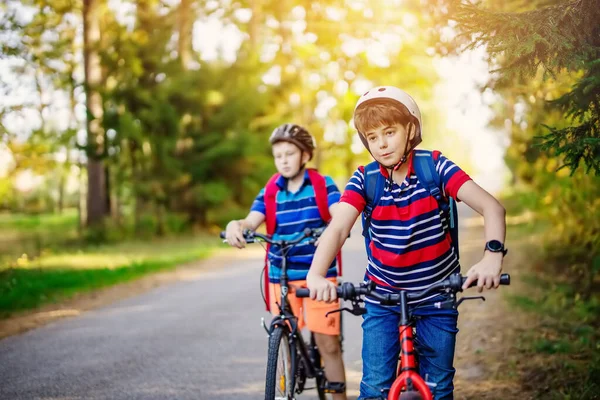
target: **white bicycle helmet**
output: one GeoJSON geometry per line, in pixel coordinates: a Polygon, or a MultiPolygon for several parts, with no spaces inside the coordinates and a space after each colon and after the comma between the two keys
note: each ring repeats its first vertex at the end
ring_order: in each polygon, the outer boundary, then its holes
{"type": "Polygon", "coordinates": [[[363,94],[359,99],[355,107],[354,112],[362,104],[370,100],[379,99],[387,99],[394,100],[405,106],[412,115],[416,118],[419,123],[419,126],[422,127],[421,114],[418,105],[410,95],[404,91],[394,86],[379,86],[371,89],[363,94]]]}
{"type": "MultiPolygon", "coordinates": [[[[380,86],[371,89],[364,93],[359,99],[355,107],[354,112],[363,104],[372,100],[384,100],[384,99],[396,101],[403,105],[405,107],[418,123],[416,134],[409,146],[411,150],[421,142],[422,124],[421,113],[417,104],[413,98],[406,92],[394,86],[380,86]]],[[[359,136],[367,149],[369,148],[365,138],[359,132],[359,136]]]]}

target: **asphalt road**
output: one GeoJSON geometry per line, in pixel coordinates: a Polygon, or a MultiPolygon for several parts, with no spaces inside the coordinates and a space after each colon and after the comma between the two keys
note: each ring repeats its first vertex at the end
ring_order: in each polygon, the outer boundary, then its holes
{"type": "MultiPolygon", "coordinates": [[[[259,281],[263,257],[258,251],[249,251],[249,258],[214,262],[222,264],[199,272],[188,280],[161,287],[146,293],[73,318],[61,320],[36,330],[0,341],[0,399],[46,399],[50,400],[109,399],[263,399],[267,349],[267,335],[260,323],[261,317],[270,318],[264,309],[259,290],[259,281]]],[[[344,320],[345,328],[345,354],[350,396],[355,398],[360,376],[360,318],[346,313],[344,320]]],[[[344,248],[345,280],[360,281],[365,258],[362,238],[357,231],[344,248]]],[[[304,399],[316,398],[312,389],[299,398],[304,399]]]]}
{"type": "MultiPolygon", "coordinates": [[[[61,320],[21,335],[0,340],[0,400],[34,399],[57,400],[101,399],[212,399],[263,399],[267,349],[267,336],[260,322],[262,317],[268,318],[258,289],[264,254],[256,248],[243,251],[244,257],[229,260],[215,259],[210,268],[202,268],[185,280],[163,286],[104,308],[88,312],[76,317],[61,320]]],[[[361,318],[344,313],[344,357],[346,365],[349,399],[356,399],[361,375],[361,318]]],[[[344,281],[361,282],[365,266],[364,242],[358,228],[344,246],[344,281]]],[[[473,261],[481,255],[482,232],[478,232],[471,241],[461,233],[461,245],[463,260],[469,254],[473,261]]],[[[459,344],[465,341],[467,351],[470,346],[470,331],[477,332],[479,324],[465,320],[461,325],[468,328],[459,335],[459,344]]],[[[471,305],[474,317],[492,305],[471,305]]],[[[298,399],[316,399],[315,390],[302,394],[298,399]]],[[[461,362],[459,358],[459,375],[470,376],[461,370],[461,362]]],[[[461,216],[472,214],[461,207],[461,216]]]]}

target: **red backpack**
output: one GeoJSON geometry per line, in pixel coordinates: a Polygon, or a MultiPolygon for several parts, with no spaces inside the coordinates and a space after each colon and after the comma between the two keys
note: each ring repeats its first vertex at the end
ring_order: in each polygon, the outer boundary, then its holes
{"type": "MultiPolygon", "coordinates": [[[[314,169],[308,168],[307,172],[315,193],[315,198],[321,219],[327,223],[331,221],[331,216],[329,212],[327,190],[325,178],[314,169]]],[[[275,183],[281,175],[277,172],[269,180],[265,188],[264,198],[266,211],[266,228],[267,234],[271,235],[275,232],[276,224],[276,196],[279,191],[279,186],[275,183]]],[[[270,246],[267,244],[267,252],[265,258],[265,269],[264,280],[265,294],[266,310],[270,312],[270,295],[269,288],[268,257],[270,246]]],[[[341,251],[336,256],[337,262],[338,276],[342,276],[342,266],[341,251]]]]}

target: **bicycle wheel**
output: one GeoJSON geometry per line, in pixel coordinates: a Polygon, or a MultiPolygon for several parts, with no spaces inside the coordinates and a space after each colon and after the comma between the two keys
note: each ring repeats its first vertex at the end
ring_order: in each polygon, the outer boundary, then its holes
{"type": "Polygon", "coordinates": [[[407,392],[402,392],[399,398],[399,400],[421,400],[424,398],[418,392],[414,391],[411,391],[407,392]]]}
{"type": "Polygon", "coordinates": [[[265,400],[293,400],[293,390],[292,384],[294,371],[292,371],[292,360],[287,329],[280,327],[276,327],[272,332],[269,339],[269,344],[265,393],[265,400]]]}

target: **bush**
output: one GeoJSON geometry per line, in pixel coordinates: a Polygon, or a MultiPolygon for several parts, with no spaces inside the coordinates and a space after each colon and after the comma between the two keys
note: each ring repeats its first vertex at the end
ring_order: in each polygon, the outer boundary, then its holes
{"type": "Polygon", "coordinates": [[[246,217],[249,211],[247,208],[242,207],[238,205],[229,204],[218,209],[211,210],[208,214],[208,221],[209,225],[217,225],[220,229],[224,229],[228,222],[234,219],[241,219],[246,217]]]}
{"type": "Polygon", "coordinates": [[[178,234],[184,233],[190,229],[190,222],[189,218],[186,214],[182,213],[168,213],[165,218],[165,222],[167,233],[178,234]]]}

